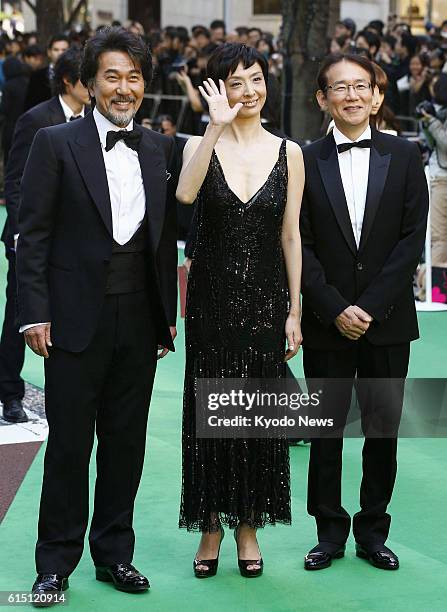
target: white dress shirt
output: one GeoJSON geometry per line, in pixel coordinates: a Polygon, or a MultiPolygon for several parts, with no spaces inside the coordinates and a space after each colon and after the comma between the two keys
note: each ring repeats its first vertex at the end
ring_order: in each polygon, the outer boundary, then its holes
{"type": "MultiPolygon", "coordinates": [[[[122,140],[117,142],[110,151],[105,151],[107,131],[133,130],[133,121],[125,128],[120,128],[112,123],[99,112],[96,107],[93,111],[93,116],[101,143],[109,190],[112,214],[112,228],[114,240],[121,245],[125,244],[129,241],[140,226],[146,211],[146,200],[140,164],[137,152],[127,146],[122,140]]],[[[60,102],[68,123],[73,113],[60,96],[60,102]]],[[[21,326],[19,332],[23,332],[30,328],[43,323],[34,323],[21,326]]]]}
{"type": "Polygon", "coordinates": [[[84,117],[85,113],[85,106],[83,106],[81,112],[77,115],[75,115],[75,114],[68,104],[66,103],[61,95],[59,95],[58,98],[62,108],[66,121],[66,122],[70,122],[71,118],[75,116],[79,116],[84,117]]]}
{"type": "MultiPolygon", "coordinates": [[[[354,236],[358,248],[359,247],[364,217],[368,184],[370,153],[370,148],[364,148],[354,147],[349,150],[342,153],[338,153],[338,159],[341,177],[354,236]]],[[[352,140],[347,137],[334,125],[333,134],[336,145],[353,142],[352,140]]],[[[371,138],[371,128],[368,126],[364,132],[354,142],[371,138]]]]}
{"type": "MultiPolygon", "coordinates": [[[[137,152],[127,146],[123,140],[118,141],[110,151],[105,151],[107,131],[119,131],[123,129],[116,126],[103,116],[95,107],[93,114],[100,140],[106,171],[110,197],[112,216],[113,237],[116,242],[122,245],[128,242],[140,226],[146,211],[146,201],[141,169],[137,152]]],[[[126,130],[133,130],[133,121],[131,121],[126,130]]]]}

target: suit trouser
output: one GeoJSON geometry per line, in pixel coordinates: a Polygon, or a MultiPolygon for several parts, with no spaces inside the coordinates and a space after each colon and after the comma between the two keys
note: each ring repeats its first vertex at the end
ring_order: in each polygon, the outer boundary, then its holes
{"type": "MultiPolygon", "coordinates": [[[[337,388],[335,410],[341,421],[346,422],[352,395],[353,377],[363,378],[402,379],[397,388],[397,397],[393,398],[394,418],[400,419],[403,397],[403,380],[407,376],[410,348],[408,343],[391,346],[374,346],[363,337],[346,350],[324,351],[303,347],[304,370],[306,378],[344,379],[337,388]]],[[[391,519],[386,510],[391,498],[397,471],[397,437],[370,437],[366,435],[363,447],[363,474],[360,492],[360,510],[353,518],[353,531],[355,539],[358,543],[371,549],[378,548],[387,540],[391,519]]],[[[322,438],[312,439],[311,446],[308,479],[308,513],[316,518],[318,540],[328,552],[344,544],[349,536],[351,520],[341,501],[341,483],[343,438],[322,438]]],[[[386,399],[378,400],[374,393],[358,394],[359,405],[362,415],[362,427],[365,432],[364,414],[374,412],[374,402],[382,401],[381,411],[386,412],[386,399]]]]}
{"type": "Polygon", "coordinates": [[[5,309],[3,325],[0,343],[0,401],[4,402],[8,400],[17,399],[22,399],[24,396],[24,382],[21,376],[24,361],[25,349],[25,344],[23,335],[19,333],[19,327],[16,322],[17,306],[16,258],[14,250],[7,247],[6,252],[6,256],[8,260],[8,266],[5,309]]]}
{"type": "Polygon", "coordinates": [[[53,348],[45,364],[45,393],[49,435],[46,449],[36,557],[37,572],[56,573],[67,576],[72,572],[81,558],[88,521],[89,464],[96,426],[97,443],[94,509],[89,535],[90,552],[95,565],[132,562],[135,538],[132,526],[134,503],[143,467],[148,410],[156,366],[157,342],[147,292],[106,296],[96,332],[89,346],[79,354],[53,348]]]}

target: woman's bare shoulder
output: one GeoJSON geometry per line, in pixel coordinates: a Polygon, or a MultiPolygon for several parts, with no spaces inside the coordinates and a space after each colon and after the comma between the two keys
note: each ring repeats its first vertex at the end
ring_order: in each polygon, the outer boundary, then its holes
{"type": "Polygon", "coordinates": [[[297,160],[302,159],[302,150],[299,144],[294,141],[290,140],[287,140],[286,147],[287,153],[290,158],[297,160]]]}
{"type": "Polygon", "coordinates": [[[187,141],[185,145],[185,149],[191,150],[195,150],[199,145],[203,138],[202,136],[191,136],[187,141]]]}
{"type": "Polygon", "coordinates": [[[183,162],[189,161],[196,151],[202,140],[202,136],[192,136],[187,141],[183,150],[183,162]]]}

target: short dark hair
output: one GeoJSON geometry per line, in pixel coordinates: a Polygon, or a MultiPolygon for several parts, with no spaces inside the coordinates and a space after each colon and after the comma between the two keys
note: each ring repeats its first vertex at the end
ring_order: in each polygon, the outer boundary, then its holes
{"type": "Polygon", "coordinates": [[[217,85],[220,78],[224,81],[235,71],[241,62],[246,70],[256,63],[260,64],[266,84],[268,80],[268,63],[264,56],[256,49],[248,46],[242,43],[225,43],[217,47],[211,56],[207,64],[207,75],[214,80],[217,85]]]}
{"type": "Polygon", "coordinates": [[[195,26],[192,30],[192,35],[195,37],[202,35],[209,39],[210,39],[210,33],[208,29],[206,27],[202,26],[195,26]]]}
{"type": "Polygon", "coordinates": [[[164,35],[170,37],[170,38],[174,38],[176,34],[177,30],[178,29],[174,26],[168,25],[170,26],[165,26],[162,31],[164,35]]]}
{"type": "MultiPolygon", "coordinates": [[[[430,62],[430,58],[428,53],[424,52],[420,52],[416,54],[412,57],[417,57],[419,58],[421,63],[424,67],[429,66],[430,62]]],[[[410,58],[410,62],[412,58],[410,58]]]]}
{"type": "Polygon", "coordinates": [[[63,41],[69,43],[68,37],[64,34],[60,33],[52,36],[50,38],[47,45],[47,49],[51,49],[51,48],[56,42],[63,41]]]}
{"type": "Polygon", "coordinates": [[[24,57],[36,57],[45,55],[45,53],[43,49],[38,45],[36,44],[32,44],[34,45],[29,45],[24,49],[23,54],[24,57]]]}
{"type": "Polygon", "coordinates": [[[234,29],[237,32],[238,36],[248,35],[249,31],[249,28],[245,26],[240,26],[234,29]]]}
{"type": "Polygon", "coordinates": [[[372,59],[371,53],[370,53],[369,49],[367,49],[363,47],[351,47],[350,51],[349,49],[349,53],[350,53],[357,56],[361,56],[371,61],[372,59]]]}
{"type": "Polygon", "coordinates": [[[179,35],[187,40],[189,40],[189,32],[187,28],[183,26],[177,26],[177,32],[179,35]]]}
{"type": "Polygon", "coordinates": [[[217,19],[215,20],[213,20],[210,25],[210,29],[214,30],[215,29],[223,28],[223,29],[225,33],[226,27],[225,21],[217,19]]]}
{"type": "Polygon", "coordinates": [[[195,34],[197,30],[201,30],[203,29],[207,30],[207,27],[201,24],[195,24],[197,25],[193,25],[191,29],[192,34],[195,35],[195,34]]]}
{"type": "Polygon", "coordinates": [[[367,26],[367,28],[369,27],[373,29],[380,35],[382,35],[385,25],[383,21],[381,20],[371,20],[367,26]]]}
{"type": "Polygon", "coordinates": [[[393,36],[389,34],[388,34],[384,36],[383,35],[382,42],[387,44],[394,50],[396,42],[396,38],[393,36]]]}
{"type": "Polygon", "coordinates": [[[379,50],[381,41],[379,36],[376,34],[370,31],[366,30],[361,30],[363,31],[358,32],[356,36],[356,41],[360,36],[364,38],[368,44],[369,48],[374,47],[376,47],[377,51],[379,50]]]}
{"type": "Polygon", "coordinates": [[[54,95],[63,95],[66,91],[66,86],[64,82],[64,77],[74,86],[80,78],[80,70],[82,55],[80,50],[73,47],[64,52],[58,59],[54,67],[54,72],[52,82],[52,90],[54,95]]]}
{"type": "Polygon", "coordinates": [[[81,73],[80,78],[84,86],[88,87],[95,78],[98,70],[100,56],[105,52],[114,51],[119,51],[128,54],[134,64],[140,67],[144,79],[146,83],[150,83],[153,71],[152,62],[152,57],[148,46],[141,37],[122,28],[109,27],[105,27],[88,40],[85,45],[81,65],[81,73]]]}
{"type": "Polygon", "coordinates": [[[350,38],[350,34],[343,34],[335,38],[335,40],[340,47],[343,47],[350,38]]]}
{"type": "Polygon", "coordinates": [[[337,54],[330,54],[325,58],[320,66],[317,78],[318,89],[326,93],[328,84],[327,79],[327,73],[331,67],[343,61],[353,63],[361,67],[369,74],[371,83],[371,88],[373,91],[376,84],[375,73],[372,62],[364,56],[348,53],[350,54],[335,53],[337,54]]]}
{"type": "Polygon", "coordinates": [[[434,93],[434,99],[436,103],[443,106],[447,106],[447,74],[442,72],[433,87],[434,93]]]}
{"type": "Polygon", "coordinates": [[[418,46],[418,42],[417,38],[410,34],[402,33],[400,42],[401,46],[406,48],[408,52],[408,55],[411,56],[415,54],[418,46]]]}
{"type": "Polygon", "coordinates": [[[346,18],[341,21],[341,22],[351,33],[352,36],[354,36],[356,32],[357,27],[355,21],[350,18],[346,18]]]}
{"type": "Polygon", "coordinates": [[[275,49],[271,39],[267,36],[263,35],[256,43],[255,47],[257,50],[259,45],[262,41],[268,45],[270,55],[272,55],[275,51],[275,49]]]}
{"type": "Polygon", "coordinates": [[[155,122],[161,125],[161,124],[163,121],[167,121],[171,123],[174,127],[176,124],[176,123],[174,119],[171,115],[167,114],[163,114],[158,116],[157,117],[155,121],[155,122]]]}
{"type": "Polygon", "coordinates": [[[436,58],[442,60],[440,61],[445,61],[445,50],[437,47],[431,50],[429,55],[430,59],[434,59],[436,58]]]}
{"type": "Polygon", "coordinates": [[[173,31],[168,34],[165,35],[173,40],[178,39],[182,44],[186,45],[189,41],[189,36],[188,32],[186,28],[180,27],[179,28],[173,31]]]}

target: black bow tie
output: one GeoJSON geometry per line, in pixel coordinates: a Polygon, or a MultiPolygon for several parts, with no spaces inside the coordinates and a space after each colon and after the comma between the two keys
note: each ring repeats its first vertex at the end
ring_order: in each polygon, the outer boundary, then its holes
{"type": "Polygon", "coordinates": [[[337,149],[339,153],[342,153],[349,150],[354,147],[365,148],[370,148],[371,146],[371,139],[365,139],[363,140],[355,142],[345,143],[344,143],[337,145],[337,149]]]}
{"type": "Polygon", "coordinates": [[[69,120],[70,122],[76,120],[81,119],[82,117],[81,115],[73,116],[75,115],[71,116],[69,120]]]}
{"type": "Polygon", "coordinates": [[[141,138],[141,132],[135,129],[129,131],[124,130],[116,131],[108,131],[106,138],[106,145],[105,150],[110,151],[115,145],[119,140],[123,140],[128,147],[136,151],[138,150],[139,145],[141,138]]]}

